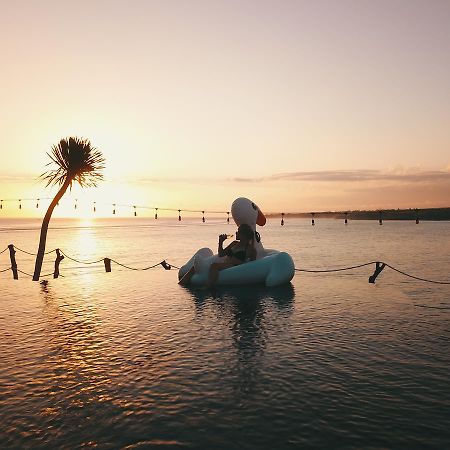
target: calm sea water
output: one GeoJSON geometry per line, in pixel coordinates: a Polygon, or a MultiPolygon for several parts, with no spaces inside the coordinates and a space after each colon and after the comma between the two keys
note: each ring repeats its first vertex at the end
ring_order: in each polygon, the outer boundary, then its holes
{"type": "MultiPolygon", "coordinates": [[[[366,281],[374,267],[329,274],[297,273],[291,284],[273,290],[260,286],[220,288],[213,292],[179,287],[176,270],[131,271],[113,264],[111,273],[105,273],[102,264],[84,265],[65,259],[60,266],[63,278],[35,284],[24,274],[15,282],[9,271],[0,274],[0,448],[39,448],[214,449],[367,448],[373,449],[450,448],[450,286],[420,283],[385,268],[374,286],[366,281]]],[[[290,252],[298,268],[324,269],[382,260],[412,274],[438,280],[450,280],[450,223],[376,222],[352,222],[346,227],[341,221],[319,220],[314,228],[305,220],[288,220],[283,228],[274,220],[261,230],[264,246],[290,252]]],[[[46,249],[60,248],[78,260],[95,260],[106,256],[133,267],[146,267],[164,259],[179,267],[201,246],[215,247],[218,233],[230,233],[235,226],[214,222],[137,219],[99,220],[92,224],[53,219],[46,249]]],[[[0,221],[0,251],[11,243],[28,252],[36,252],[40,224],[34,220],[4,220],[0,221]]],[[[17,252],[18,269],[32,274],[34,257],[17,252]]],[[[9,252],[0,255],[0,271],[9,266],[9,252]]],[[[51,253],[42,272],[51,272],[55,253],[51,253]]]]}

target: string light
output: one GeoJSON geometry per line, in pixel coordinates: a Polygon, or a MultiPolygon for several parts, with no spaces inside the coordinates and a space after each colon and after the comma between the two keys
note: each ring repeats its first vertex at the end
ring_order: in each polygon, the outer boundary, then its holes
{"type": "MultiPolygon", "coordinates": [[[[195,210],[185,209],[185,210],[170,208],[163,208],[151,206],[143,206],[124,204],[123,205],[114,203],[112,206],[112,214],[116,216],[117,206],[121,206],[133,208],[134,216],[137,217],[137,208],[152,209],[155,211],[154,218],[158,219],[159,210],[170,211],[178,211],[178,221],[182,221],[181,213],[182,211],[190,213],[201,213],[201,219],[204,224],[206,221],[206,214],[227,214],[226,221],[228,225],[230,222],[230,211],[217,211],[195,210]]],[[[52,198],[41,198],[0,199],[0,210],[3,210],[3,202],[18,202],[19,210],[24,209],[22,203],[24,201],[36,201],[35,208],[39,209],[41,200],[50,199],[52,198]]],[[[383,210],[365,211],[366,213],[378,213],[378,219],[379,225],[383,225],[383,210]]],[[[419,208],[410,208],[410,211],[415,211],[415,215],[409,219],[415,220],[416,225],[420,223],[419,212],[419,208]]],[[[348,225],[350,211],[346,211],[339,214],[344,214],[344,224],[348,225]]],[[[315,226],[315,212],[310,212],[312,226],[315,226]]],[[[285,225],[285,217],[286,213],[282,212],[281,215],[281,226],[285,225]]],[[[97,210],[97,201],[92,201],[94,214],[97,210]]],[[[78,199],[74,199],[74,209],[78,210],[78,199]]],[[[388,210],[388,217],[391,217],[394,211],[388,210]]],[[[399,212],[401,218],[406,217],[402,214],[407,212],[402,210],[402,212],[399,212]]],[[[319,214],[332,214],[329,212],[327,213],[316,213],[319,214]]],[[[59,200],[55,206],[60,206],[59,200]]]]}

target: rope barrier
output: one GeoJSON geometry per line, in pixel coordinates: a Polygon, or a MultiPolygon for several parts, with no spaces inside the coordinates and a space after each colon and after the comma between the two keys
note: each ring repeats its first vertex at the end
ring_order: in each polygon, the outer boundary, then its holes
{"type": "MultiPolygon", "coordinates": [[[[305,269],[299,269],[295,268],[295,271],[313,273],[326,273],[342,271],[351,270],[358,268],[375,264],[377,265],[377,271],[379,265],[382,265],[388,267],[393,270],[403,275],[420,281],[432,283],[437,284],[450,285],[450,280],[449,282],[445,281],[438,281],[424,278],[415,276],[402,271],[387,263],[380,261],[374,261],[358,265],[334,269],[313,270],[305,269]]],[[[380,271],[381,272],[382,269],[377,272],[377,276],[380,271]]]]}
{"type": "Polygon", "coordinates": [[[8,248],[7,246],[5,249],[0,252],[0,255],[9,249],[8,248]]]}
{"type": "MultiPolygon", "coordinates": [[[[419,281],[443,285],[450,285],[450,281],[441,281],[429,279],[410,274],[399,269],[387,263],[380,261],[371,261],[366,263],[338,268],[328,269],[306,269],[294,268],[296,272],[315,273],[329,273],[352,270],[376,264],[376,268],[374,274],[369,278],[369,282],[374,283],[376,278],[386,266],[387,267],[400,274],[419,281]]],[[[62,255],[68,259],[77,263],[87,265],[97,264],[101,262],[105,263],[105,268],[107,272],[111,272],[110,263],[113,262],[117,265],[129,270],[138,271],[146,271],[158,267],[160,264],[164,269],[169,270],[172,268],[179,270],[180,268],[174,265],[168,263],[164,260],[153,265],[141,268],[132,267],[110,258],[102,258],[92,261],[84,261],[71,257],[61,250],[59,250],[62,255]]],[[[31,253],[14,246],[15,249],[22,252],[33,256],[37,254],[31,253]]],[[[32,275],[17,269],[18,272],[32,277],[32,275]]],[[[2,273],[12,269],[9,267],[0,271],[2,273]]],[[[55,249],[45,253],[46,254],[53,253],[59,249],[55,249]]],[[[54,273],[48,273],[50,274],[41,275],[42,277],[51,275],[54,273]]],[[[5,248],[0,254],[6,251],[9,248],[5,248]]],[[[67,270],[71,270],[74,268],[67,268],[67,270]]]]}

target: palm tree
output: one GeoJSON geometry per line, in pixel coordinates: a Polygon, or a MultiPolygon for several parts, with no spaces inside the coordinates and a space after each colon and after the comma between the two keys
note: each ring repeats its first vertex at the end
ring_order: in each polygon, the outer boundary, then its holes
{"type": "Polygon", "coordinates": [[[57,168],[46,172],[40,176],[47,181],[47,187],[50,185],[58,185],[60,187],[56,195],[50,204],[44,217],[41,229],[39,246],[34,269],[33,281],[38,281],[40,276],[45,250],[48,227],[51,216],[55,207],[66,191],[68,187],[72,188],[72,183],[77,182],[81,187],[96,186],[98,181],[102,181],[103,177],[101,172],[104,167],[104,158],[101,152],[92,146],[89,140],[76,137],[70,137],[59,140],[61,141],[52,147],[51,153],[48,154],[52,161],[46,165],[56,164],[57,168]]]}

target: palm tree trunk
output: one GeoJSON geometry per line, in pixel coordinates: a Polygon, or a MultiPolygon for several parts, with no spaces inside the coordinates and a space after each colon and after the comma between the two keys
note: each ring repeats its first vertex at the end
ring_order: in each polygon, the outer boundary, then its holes
{"type": "Polygon", "coordinates": [[[44,217],[41,228],[39,247],[38,250],[35,263],[35,268],[33,277],[33,281],[39,281],[41,270],[45,252],[47,233],[49,224],[53,211],[55,207],[66,191],[70,184],[73,178],[68,178],[61,187],[55,197],[50,204],[44,217]]]}

